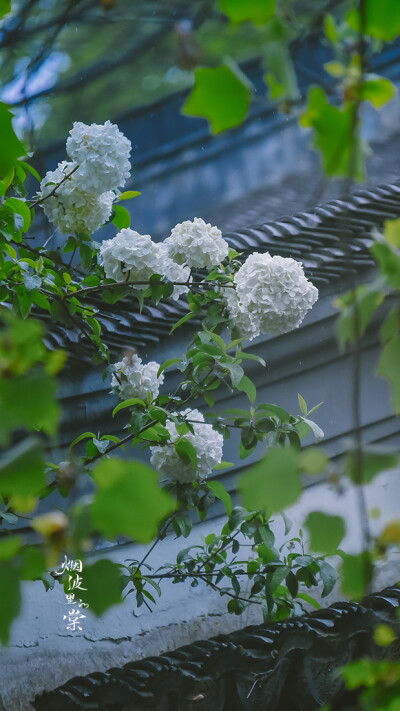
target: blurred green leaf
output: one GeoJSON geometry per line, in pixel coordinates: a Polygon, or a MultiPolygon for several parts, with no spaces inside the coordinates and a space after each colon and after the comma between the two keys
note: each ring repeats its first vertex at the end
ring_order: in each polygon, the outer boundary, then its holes
{"type": "Polygon", "coordinates": [[[392,388],[393,407],[396,414],[400,414],[400,370],[399,366],[400,360],[400,335],[397,335],[385,344],[377,369],[377,374],[388,379],[390,381],[392,388]]]}
{"type": "Polygon", "coordinates": [[[367,587],[372,578],[373,571],[373,567],[368,551],[358,555],[342,554],[341,579],[341,586],[343,594],[355,600],[361,599],[364,595],[367,587]]]}
{"type": "Polygon", "coordinates": [[[18,615],[21,607],[20,582],[19,570],[15,561],[0,561],[0,578],[1,582],[0,589],[0,641],[6,645],[9,640],[9,632],[11,623],[18,615]]]}
{"type": "Polygon", "coordinates": [[[399,320],[399,313],[397,309],[393,308],[385,320],[380,330],[380,339],[383,344],[389,341],[394,337],[399,334],[400,321],[399,320]]]}
{"type": "Polygon", "coordinates": [[[400,250],[393,246],[378,240],[370,248],[372,253],[380,268],[381,273],[385,276],[387,283],[395,289],[400,289],[400,250]]]}
{"type": "Polygon", "coordinates": [[[238,24],[250,19],[257,25],[262,25],[272,18],[275,11],[275,0],[220,0],[220,7],[223,13],[228,16],[232,23],[238,24]]]}
{"type": "Polygon", "coordinates": [[[355,342],[357,334],[360,338],[364,333],[376,310],[384,302],[384,293],[373,286],[364,284],[336,299],[334,305],[341,310],[336,326],[339,343],[342,349],[348,342],[355,342]]]}
{"type": "MultiPolygon", "coordinates": [[[[4,103],[0,103],[0,137],[1,141],[0,148],[0,178],[4,177],[9,170],[14,166],[18,158],[24,155],[26,151],[16,135],[13,128],[12,123],[13,116],[9,109],[4,103]]],[[[9,11],[10,3],[8,0],[0,0],[0,18],[4,13],[9,11]]]]}
{"type": "Polygon", "coordinates": [[[327,470],[329,464],[329,460],[323,451],[316,447],[311,447],[302,451],[300,455],[300,464],[303,471],[310,475],[317,475],[322,473],[327,470]]]}
{"type": "Polygon", "coordinates": [[[377,475],[382,471],[396,467],[398,464],[399,458],[398,454],[382,451],[377,447],[371,446],[363,448],[361,459],[362,473],[362,478],[361,482],[357,481],[357,455],[356,451],[351,451],[347,454],[345,464],[345,472],[351,479],[355,483],[369,483],[377,475]]]}
{"type": "Polygon", "coordinates": [[[362,86],[361,99],[369,101],[374,107],[379,109],[396,95],[397,90],[394,84],[389,79],[376,75],[368,74],[362,86]]]}
{"type": "Polygon", "coordinates": [[[331,555],[335,553],[339,545],[345,534],[345,525],[344,521],[341,517],[337,516],[328,515],[318,511],[316,512],[311,512],[306,519],[305,524],[310,534],[310,546],[311,550],[327,555],[331,555]]]}
{"type": "Polygon", "coordinates": [[[5,15],[11,12],[11,0],[0,0],[0,18],[1,18],[5,15]]]}
{"type": "Polygon", "coordinates": [[[309,91],[307,108],[300,119],[300,124],[304,127],[314,129],[313,146],[321,152],[324,170],[328,176],[348,176],[354,164],[354,177],[360,181],[364,181],[364,160],[366,149],[365,144],[355,135],[353,117],[354,107],[351,102],[340,108],[329,103],[322,88],[314,87],[309,91]]]}
{"type": "Polygon", "coordinates": [[[270,450],[265,457],[247,471],[239,480],[239,488],[245,507],[250,511],[262,508],[267,512],[278,512],[294,503],[300,496],[302,489],[297,469],[298,459],[296,452],[291,447],[270,450]]]}
{"type": "Polygon", "coordinates": [[[387,220],[384,224],[384,232],[383,232],[385,240],[390,244],[400,249],[400,218],[395,220],[387,220]]]}
{"type": "Polygon", "coordinates": [[[26,546],[22,552],[22,557],[21,580],[35,580],[40,579],[42,575],[47,569],[46,560],[44,552],[41,548],[34,546],[26,546]]]}
{"type": "Polygon", "coordinates": [[[114,458],[99,463],[92,473],[93,478],[98,487],[91,508],[91,514],[94,524],[100,532],[111,539],[124,534],[142,543],[150,541],[157,533],[159,525],[166,516],[174,510],[176,504],[170,494],[163,490],[159,486],[157,473],[141,462],[135,461],[124,461],[114,458]]]}
{"type": "Polygon", "coordinates": [[[271,99],[294,101],[298,100],[300,96],[295,69],[286,42],[274,41],[270,41],[266,44],[264,53],[266,70],[265,81],[269,87],[271,99]]]}
{"type": "Polygon", "coordinates": [[[45,483],[45,478],[43,458],[43,447],[41,442],[37,439],[33,437],[29,437],[8,450],[0,458],[0,491],[2,496],[16,496],[25,497],[37,494],[40,489],[45,483]]]}
{"type": "Polygon", "coordinates": [[[247,78],[233,61],[227,59],[225,63],[215,68],[199,68],[195,70],[195,84],[182,110],[184,114],[194,116],[206,118],[209,122],[213,133],[219,133],[240,124],[246,116],[250,105],[251,86],[247,78]]]}
{"type": "MultiPolygon", "coordinates": [[[[400,33],[400,3],[392,0],[366,0],[366,10],[365,33],[372,36],[385,41],[393,41],[400,33]]],[[[361,22],[359,10],[353,9],[348,14],[346,18],[348,23],[353,30],[360,31],[361,22]]]]}
{"type": "MultiPolygon", "coordinates": [[[[88,590],[79,590],[79,596],[83,602],[89,604],[89,610],[99,617],[108,609],[112,606],[123,602],[122,595],[122,579],[121,570],[118,564],[106,559],[102,559],[91,565],[84,564],[82,572],[82,587],[88,590]]],[[[64,584],[65,592],[69,591],[67,580],[64,584]]],[[[86,610],[81,608],[84,615],[86,610]]]]}
{"type": "Polygon", "coordinates": [[[22,544],[22,538],[18,536],[8,536],[0,539],[0,560],[7,560],[15,556],[19,550],[22,544]]]}
{"type": "Polygon", "coordinates": [[[0,379],[0,412],[7,412],[7,417],[0,420],[0,442],[5,443],[8,433],[17,427],[36,428],[45,432],[49,435],[56,434],[60,408],[56,401],[56,390],[57,384],[55,379],[47,374],[38,372],[9,378],[0,379]]]}

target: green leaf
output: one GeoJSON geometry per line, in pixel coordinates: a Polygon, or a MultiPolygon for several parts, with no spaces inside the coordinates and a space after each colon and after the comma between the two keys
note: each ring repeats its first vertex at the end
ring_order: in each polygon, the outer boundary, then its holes
{"type": "Polygon", "coordinates": [[[208,482],[208,486],[214,493],[216,497],[222,501],[224,505],[229,516],[232,512],[232,500],[230,495],[226,489],[221,482],[217,481],[208,482]]]}
{"type": "Polygon", "coordinates": [[[0,0],[0,19],[6,15],[7,14],[11,12],[11,0],[0,0]]]}
{"type": "Polygon", "coordinates": [[[7,418],[0,418],[0,442],[4,443],[9,432],[18,427],[35,428],[42,430],[53,436],[56,432],[60,409],[55,399],[57,383],[54,378],[44,373],[28,374],[0,380],[0,412],[7,412],[7,418]]]}
{"type": "Polygon", "coordinates": [[[178,327],[179,327],[189,320],[197,315],[197,314],[193,312],[189,312],[191,313],[188,313],[177,322],[174,324],[169,333],[170,336],[178,327]]]}
{"type": "Polygon", "coordinates": [[[361,337],[364,333],[376,310],[384,302],[384,293],[380,290],[374,288],[369,285],[362,285],[354,291],[346,293],[345,295],[335,300],[334,305],[342,311],[337,321],[337,333],[340,346],[343,348],[347,342],[355,342],[357,335],[361,337]]]}
{"type": "Polygon", "coordinates": [[[286,565],[281,566],[277,567],[271,576],[270,583],[270,589],[273,594],[276,589],[282,582],[290,571],[290,567],[286,565]]]}
{"type": "Polygon", "coordinates": [[[355,600],[361,599],[364,595],[367,587],[372,578],[373,570],[373,566],[370,559],[370,555],[367,551],[359,555],[342,554],[341,579],[341,586],[343,594],[355,600]]]}
{"type": "Polygon", "coordinates": [[[374,107],[379,109],[396,95],[397,90],[394,84],[388,79],[377,75],[369,74],[362,86],[361,98],[370,102],[374,107]]]}
{"type": "Polygon", "coordinates": [[[388,379],[390,381],[392,388],[393,407],[396,414],[400,414],[400,370],[399,366],[400,360],[400,334],[388,341],[383,350],[381,358],[378,365],[377,374],[388,379]]]}
{"type": "Polygon", "coordinates": [[[233,387],[237,387],[239,389],[243,389],[239,387],[239,386],[244,376],[244,372],[242,367],[237,363],[221,363],[221,368],[222,366],[224,370],[228,370],[230,376],[231,382],[233,387]]]}
{"type": "Polygon", "coordinates": [[[372,245],[370,249],[374,257],[377,262],[381,272],[385,277],[388,284],[396,289],[400,289],[400,254],[398,249],[391,245],[378,240],[372,245]]]}
{"type": "Polygon", "coordinates": [[[41,178],[39,174],[33,166],[32,166],[28,163],[22,160],[18,161],[18,165],[21,165],[26,171],[30,173],[40,182],[41,182],[41,178]]]}
{"type": "Polygon", "coordinates": [[[297,595],[297,597],[303,600],[318,610],[322,609],[320,604],[319,604],[317,600],[308,594],[307,593],[299,592],[297,595]]]}
{"type": "Polygon", "coordinates": [[[389,220],[385,221],[384,226],[384,232],[383,232],[385,240],[390,244],[400,249],[400,218],[395,220],[389,220]]]}
{"type": "Polygon", "coordinates": [[[4,202],[4,207],[9,207],[13,212],[18,214],[22,216],[23,220],[23,231],[25,232],[29,229],[31,222],[31,211],[25,201],[14,197],[10,197],[4,202]]]}
{"type": "Polygon", "coordinates": [[[239,488],[245,507],[250,511],[262,508],[267,512],[278,512],[296,502],[301,493],[302,489],[297,470],[298,460],[296,452],[287,446],[286,448],[270,450],[264,458],[246,472],[239,481],[239,488]]]}
{"type": "Polygon", "coordinates": [[[374,633],[374,639],[375,643],[381,646],[385,647],[391,645],[397,638],[396,632],[392,628],[385,624],[380,624],[375,628],[374,633]]]}
{"type": "Polygon", "coordinates": [[[399,313],[397,309],[393,308],[385,320],[380,330],[380,341],[384,344],[391,340],[395,336],[399,335],[399,329],[400,325],[399,318],[399,313]]]}
{"type": "Polygon", "coordinates": [[[331,76],[338,77],[343,77],[346,73],[346,67],[339,61],[334,60],[324,64],[324,68],[331,76]]]}
{"type": "Polygon", "coordinates": [[[341,517],[337,516],[328,515],[318,511],[309,514],[304,524],[308,528],[310,535],[310,549],[327,555],[331,555],[335,553],[339,545],[345,534],[345,526],[344,521],[341,517]]]}
{"type": "Polygon", "coordinates": [[[238,24],[248,20],[252,21],[256,25],[263,25],[271,19],[275,11],[275,0],[220,0],[220,7],[222,12],[228,16],[232,23],[238,24]]]}
{"type": "Polygon", "coordinates": [[[8,560],[15,557],[19,550],[23,542],[21,537],[17,536],[8,536],[0,539],[0,560],[8,560]]]}
{"type": "Polygon", "coordinates": [[[162,364],[160,366],[157,373],[157,378],[159,378],[159,377],[163,371],[172,365],[178,362],[182,362],[182,358],[171,358],[166,361],[162,364]]]}
{"type": "Polygon", "coordinates": [[[188,537],[192,529],[192,522],[189,515],[185,513],[179,513],[174,516],[173,522],[173,526],[175,531],[177,535],[181,535],[185,538],[188,537]]]}
{"type": "Polygon", "coordinates": [[[118,284],[114,286],[111,284],[109,289],[102,291],[102,299],[107,303],[112,305],[122,299],[129,294],[131,290],[129,286],[122,284],[118,284]]]}
{"type": "Polygon", "coordinates": [[[129,399],[124,401],[118,404],[114,409],[112,413],[112,417],[113,417],[120,411],[124,409],[133,407],[135,405],[139,405],[145,407],[146,403],[142,400],[138,398],[131,398],[129,399]]]}
{"type": "Polygon", "coordinates": [[[193,444],[186,438],[182,437],[175,442],[175,449],[178,455],[185,464],[191,463],[194,470],[196,470],[198,465],[197,457],[197,453],[195,448],[193,444]]]}
{"type": "Polygon", "coordinates": [[[114,538],[119,535],[126,535],[142,543],[150,541],[157,533],[159,525],[164,518],[175,509],[175,503],[170,494],[163,490],[159,486],[157,473],[139,461],[123,461],[113,458],[99,463],[92,473],[93,478],[99,488],[91,506],[91,514],[94,524],[100,532],[109,537],[114,538]]]}
{"type": "Polygon", "coordinates": [[[325,34],[327,38],[330,42],[334,44],[338,42],[339,38],[339,34],[337,30],[334,17],[330,14],[326,14],[324,18],[324,28],[325,34]]]}
{"type": "Polygon", "coordinates": [[[243,121],[247,114],[250,103],[251,88],[247,78],[232,60],[227,59],[225,63],[215,68],[195,68],[195,84],[182,110],[186,115],[206,118],[209,122],[213,133],[218,133],[238,125],[243,121]]]}
{"type": "Polygon", "coordinates": [[[303,471],[310,475],[317,475],[327,470],[329,464],[329,460],[323,451],[316,447],[310,447],[301,452],[300,459],[300,464],[303,471]]]}
{"type": "Polygon", "coordinates": [[[113,206],[114,216],[112,220],[113,224],[117,226],[120,229],[129,228],[131,220],[130,219],[130,214],[128,210],[124,207],[120,205],[114,205],[113,206]]]}
{"type": "Polygon", "coordinates": [[[388,452],[375,446],[369,446],[364,448],[361,454],[361,481],[358,480],[357,465],[357,451],[352,451],[347,454],[345,462],[345,472],[355,484],[366,484],[372,481],[376,475],[385,470],[397,467],[399,460],[399,454],[388,452]]]}
{"type": "Polygon", "coordinates": [[[260,404],[257,409],[264,412],[268,415],[272,415],[278,417],[282,423],[288,423],[290,419],[290,415],[287,411],[280,407],[273,404],[260,404]]]}
{"type": "Polygon", "coordinates": [[[323,590],[321,596],[323,598],[329,595],[332,591],[335,585],[338,578],[338,573],[330,564],[323,560],[319,560],[318,563],[320,570],[320,576],[323,583],[323,590]]]}
{"type": "Polygon", "coordinates": [[[85,432],[80,435],[71,443],[70,448],[71,450],[77,444],[85,439],[89,438],[93,439],[97,437],[96,436],[95,433],[89,432],[85,432]]]}
{"type": "Polygon", "coordinates": [[[354,135],[353,124],[353,115],[354,107],[351,101],[341,108],[329,103],[322,88],[314,87],[309,91],[308,100],[308,105],[305,112],[300,119],[300,124],[304,127],[314,129],[313,146],[320,151],[325,172],[329,176],[348,176],[354,163],[355,178],[361,182],[364,178],[364,161],[366,149],[361,139],[354,135]]]}
{"type": "Polygon", "coordinates": [[[252,381],[245,375],[244,375],[236,386],[238,390],[245,392],[252,403],[254,403],[257,395],[256,388],[252,381]]]}
{"type": "MultiPolygon", "coordinates": [[[[115,563],[108,559],[97,560],[93,565],[84,565],[82,573],[83,582],[82,587],[88,590],[79,590],[79,596],[83,602],[87,603],[91,612],[98,616],[100,616],[108,609],[112,606],[123,602],[122,595],[122,574],[118,563],[115,563]]],[[[64,584],[64,590],[69,592],[67,580],[64,584]]]]}
{"type": "Polygon", "coordinates": [[[22,553],[22,557],[21,580],[36,580],[41,579],[42,574],[47,570],[46,560],[44,551],[40,548],[35,546],[28,546],[23,549],[22,553]]]}
{"type": "Polygon", "coordinates": [[[300,97],[296,73],[286,41],[269,41],[265,47],[265,63],[267,70],[265,77],[265,81],[269,88],[271,99],[286,100],[290,102],[298,100],[300,97]]]}
{"type": "Polygon", "coordinates": [[[319,441],[324,438],[324,433],[322,429],[314,422],[311,420],[304,418],[302,418],[303,422],[307,424],[310,428],[312,431],[317,441],[319,441]]]}
{"type": "MultiPolygon", "coordinates": [[[[17,137],[14,131],[12,124],[13,116],[8,108],[4,103],[0,103],[0,133],[1,139],[0,162],[0,178],[4,177],[13,167],[17,161],[17,159],[25,154],[25,150],[22,144],[17,137]]],[[[8,0],[2,0],[2,4],[3,10],[8,12],[7,8],[11,7],[8,0]]],[[[0,17],[1,15],[1,5],[0,7],[0,17]]]]}
{"type": "Polygon", "coordinates": [[[0,457],[0,489],[1,495],[9,497],[14,495],[24,497],[37,494],[40,489],[45,485],[45,478],[43,458],[43,447],[41,442],[33,436],[25,439],[10,449],[0,457]]]}
{"type": "MultiPolygon", "coordinates": [[[[400,5],[397,1],[389,0],[366,0],[365,11],[365,33],[378,39],[390,42],[396,38],[400,33],[400,5]]],[[[359,10],[353,9],[347,14],[346,19],[351,28],[359,32],[361,23],[359,10]]]]}
{"type": "Polygon", "coordinates": [[[298,400],[300,409],[303,414],[306,415],[308,411],[307,404],[303,397],[298,393],[298,400]]]}
{"type": "Polygon", "coordinates": [[[12,622],[18,615],[21,607],[20,584],[20,580],[19,571],[16,565],[15,561],[0,561],[0,578],[1,582],[0,589],[0,641],[5,645],[8,643],[10,626],[12,622]]]}
{"type": "Polygon", "coordinates": [[[220,470],[229,468],[235,465],[233,464],[235,463],[222,461],[214,467],[213,468],[214,472],[216,470],[220,470]]]}
{"type": "Polygon", "coordinates": [[[125,200],[134,198],[141,195],[141,192],[135,191],[125,191],[120,195],[118,199],[121,201],[121,200],[125,200]]]}

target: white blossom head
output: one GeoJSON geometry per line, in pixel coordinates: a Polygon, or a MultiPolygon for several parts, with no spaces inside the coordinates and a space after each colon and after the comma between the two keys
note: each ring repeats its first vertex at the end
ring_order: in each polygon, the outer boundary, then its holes
{"type": "Polygon", "coordinates": [[[115,363],[111,384],[115,392],[124,400],[136,397],[146,401],[149,394],[152,400],[158,397],[160,387],[164,381],[164,376],[162,372],[158,378],[157,373],[161,365],[154,361],[143,364],[140,357],[133,353],[123,357],[122,361],[115,363]]]}
{"type": "Polygon", "coordinates": [[[78,235],[84,233],[92,234],[97,230],[110,218],[115,194],[111,191],[104,192],[96,195],[81,190],[81,182],[74,171],[57,189],[53,195],[47,197],[62,180],[73,171],[75,164],[71,162],[62,161],[54,171],[48,171],[42,180],[40,186],[39,198],[46,198],[41,205],[49,221],[56,225],[62,234],[78,235]]]}
{"type": "MultiPolygon", "coordinates": [[[[111,278],[120,281],[132,282],[143,281],[147,282],[153,274],[161,274],[162,265],[159,256],[159,251],[149,235],[142,235],[128,227],[119,231],[114,238],[103,241],[100,247],[100,258],[107,278],[111,278]]],[[[147,289],[147,284],[136,286],[140,289],[147,289]]]]}
{"type": "MultiPolygon", "coordinates": [[[[100,258],[107,278],[111,278],[117,281],[134,282],[147,282],[137,286],[138,289],[146,289],[151,276],[158,273],[170,281],[186,282],[190,275],[190,269],[176,264],[168,256],[163,243],[154,243],[149,235],[141,235],[129,228],[120,231],[114,238],[103,241],[100,247],[100,258]]],[[[183,293],[188,291],[187,286],[175,286],[172,298],[176,299],[183,293]]]]}
{"type": "Polygon", "coordinates": [[[185,221],[176,225],[172,230],[170,235],[164,242],[170,257],[179,264],[186,264],[192,268],[211,268],[218,265],[228,256],[229,246],[227,242],[223,239],[221,231],[216,227],[206,223],[200,218],[194,218],[193,221],[185,221]]]}
{"type": "Polygon", "coordinates": [[[171,480],[183,483],[206,479],[214,467],[222,461],[223,436],[214,430],[211,424],[205,423],[203,415],[197,410],[189,408],[180,413],[190,421],[193,427],[193,434],[189,432],[183,436],[195,447],[197,458],[197,467],[196,471],[190,462],[186,464],[182,461],[175,449],[174,442],[179,439],[179,434],[173,421],[167,419],[166,426],[171,436],[171,441],[164,445],[151,446],[151,464],[159,471],[171,480]]]}
{"type": "Polygon", "coordinates": [[[267,253],[254,253],[249,256],[234,277],[236,288],[236,297],[234,291],[226,289],[228,311],[232,326],[237,326],[242,335],[251,340],[261,334],[282,334],[297,328],[303,320],[307,312],[318,299],[318,290],[306,277],[301,263],[291,258],[272,256],[267,253]]]}
{"type": "Polygon", "coordinates": [[[131,143],[118,128],[115,124],[107,121],[103,124],[95,124],[87,125],[81,122],[74,122],[73,127],[70,131],[66,146],[67,153],[71,159],[78,164],[77,175],[85,191],[99,194],[123,186],[130,176],[131,165],[129,159],[131,151],[131,143]]]}

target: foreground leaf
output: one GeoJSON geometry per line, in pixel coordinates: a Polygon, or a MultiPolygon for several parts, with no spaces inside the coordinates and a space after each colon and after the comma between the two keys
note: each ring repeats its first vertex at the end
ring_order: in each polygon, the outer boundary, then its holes
{"type": "Polygon", "coordinates": [[[282,449],[273,449],[260,461],[246,472],[239,481],[239,488],[245,507],[249,510],[256,510],[262,508],[267,512],[277,512],[294,503],[300,496],[302,489],[297,469],[298,461],[295,451],[287,447],[282,449]]]}
{"type": "Polygon", "coordinates": [[[183,114],[206,118],[209,122],[213,133],[218,133],[238,125],[243,121],[249,109],[251,88],[249,82],[238,66],[228,59],[225,63],[215,68],[199,68],[195,70],[195,82],[194,87],[183,109],[183,114]]]}
{"type": "Polygon", "coordinates": [[[106,461],[101,461],[93,471],[92,476],[98,487],[91,508],[91,514],[95,527],[107,537],[112,539],[120,535],[126,535],[139,542],[149,542],[157,533],[159,525],[165,517],[175,509],[175,503],[170,494],[160,488],[157,473],[141,462],[135,461],[123,461],[115,458],[111,458],[106,461]]]}

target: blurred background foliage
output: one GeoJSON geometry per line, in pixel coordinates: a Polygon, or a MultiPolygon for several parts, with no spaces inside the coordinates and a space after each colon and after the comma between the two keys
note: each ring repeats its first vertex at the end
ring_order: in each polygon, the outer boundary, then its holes
{"type": "Polygon", "coordinates": [[[18,120],[16,126],[20,134],[24,133],[32,148],[64,138],[76,117],[85,122],[103,122],[133,108],[149,104],[178,90],[190,88],[194,80],[194,69],[197,65],[214,67],[227,55],[239,63],[265,55],[268,45],[277,40],[292,41],[291,53],[295,55],[296,49],[312,34],[322,35],[326,13],[342,17],[352,3],[327,0],[282,0],[272,20],[258,25],[248,21],[231,23],[222,11],[224,0],[193,0],[189,3],[178,0],[148,0],[144,2],[132,0],[14,0],[11,13],[5,16],[0,25],[0,70],[1,100],[17,109],[18,120]]]}

